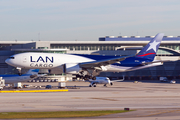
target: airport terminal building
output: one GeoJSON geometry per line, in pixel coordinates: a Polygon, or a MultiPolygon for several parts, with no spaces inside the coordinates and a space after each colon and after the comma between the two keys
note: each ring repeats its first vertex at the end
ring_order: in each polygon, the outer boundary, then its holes
{"type": "MultiPolygon", "coordinates": [[[[112,36],[105,36],[107,37],[103,37],[99,38],[99,41],[1,41],[0,46],[0,74],[16,74],[17,72],[16,68],[10,66],[5,63],[5,59],[14,54],[25,52],[45,52],[52,53],[67,54],[65,53],[72,54],[85,54],[102,55],[123,56],[132,55],[137,53],[155,36],[145,36],[147,37],[133,36],[129,37],[125,36],[120,36],[116,37],[112,36]]],[[[164,36],[164,37],[159,48],[155,59],[160,60],[172,60],[163,64],[165,65],[160,66],[143,69],[134,71],[124,72],[103,72],[98,76],[117,77],[122,77],[123,75],[128,79],[134,79],[132,80],[141,79],[158,79],[158,77],[168,77],[169,79],[180,78],[180,66],[179,68],[180,63],[179,59],[180,53],[180,36],[176,37],[170,36],[164,36]]],[[[62,71],[53,71],[55,72],[50,74],[60,75],[64,74],[62,72],[62,71]]],[[[44,72],[46,71],[45,69],[44,72]]]]}

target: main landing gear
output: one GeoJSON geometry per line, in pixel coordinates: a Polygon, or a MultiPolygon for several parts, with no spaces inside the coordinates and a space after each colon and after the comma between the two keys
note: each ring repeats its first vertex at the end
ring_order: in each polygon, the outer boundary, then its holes
{"type": "Polygon", "coordinates": [[[98,70],[94,69],[85,69],[87,70],[83,70],[79,72],[80,73],[76,75],[76,79],[80,79],[89,80],[89,79],[96,80],[96,76],[98,76],[100,72],[98,70]]]}
{"type": "Polygon", "coordinates": [[[96,87],[96,84],[90,84],[89,87],[96,87]]]}

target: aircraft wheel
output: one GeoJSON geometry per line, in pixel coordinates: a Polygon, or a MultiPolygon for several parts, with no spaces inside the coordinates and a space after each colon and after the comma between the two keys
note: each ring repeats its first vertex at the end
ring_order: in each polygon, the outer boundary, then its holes
{"type": "Polygon", "coordinates": [[[93,87],[96,87],[96,85],[93,85],[93,87]]]}
{"type": "Polygon", "coordinates": [[[83,76],[80,76],[80,79],[83,79],[83,76]]]}
{"type": "Polygon", "coordinates": [[[81,76],[79,75],[78,73],[76,76],[77,78],[81,76]]]}
{"type": "Polygon", "coordinates": [[[23,75],[21,74],[23,73],[18,73],[19,76],[23,75]]]}
{"type": "Polygon", "coordinates": [[[110,85],[112,86],[113,84],[111,81],[110,85]]]}
{"type": "Polygon", "coordinates": [[[89,76],[87,75],[85,75],[84,80],[89,80],[89,76]]]}
{"type": "Polygon", "coordinates": [[[76,76],[76,80],[77,79],[81,77],[78,73],[76,76]]]}
{"type": "Polygon", "coordinates": [[[92,87],[92,85],[89,85],[89,87],[92,87]]]}
{"type": "Polygon", "coordinates": [[[92,77],[92,80],[96,80],[96,77],[92,77]]]}
{"type": "Polygon", "coordinates": [[[86,78],[89,78],[89,75],[85,75],[86,78]]]}
{"type": "Polygon", "coordinates": [[[104,83],[104,87],[107,87],[106,83],[105,85],[104,83]]]}

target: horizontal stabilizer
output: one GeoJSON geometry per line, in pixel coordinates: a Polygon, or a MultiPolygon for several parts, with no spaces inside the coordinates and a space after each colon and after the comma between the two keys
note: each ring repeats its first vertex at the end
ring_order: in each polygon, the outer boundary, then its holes
{"type": "Polygon", "coordinates": [[[114,80],[112,81],[111,79],[111,82],[119,82],[124,81],[124,77],[123,75],[123,79],[119,80],[114,80]]]}
{"type": "Polygon", "coordinates": [[[169,60],[157,60],[155,61],[150,62],[142,63],[142,65],[146,65],[150,64],[162,62],[160,63],[169,62],[171,61],[169,60]]]}

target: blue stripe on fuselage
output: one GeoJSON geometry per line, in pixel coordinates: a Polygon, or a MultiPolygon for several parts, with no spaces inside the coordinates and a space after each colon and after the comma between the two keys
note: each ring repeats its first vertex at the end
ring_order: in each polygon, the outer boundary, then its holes
{"type": "Polygon", "coordinates": [[[73,55],[80,56],[92,59],[98,61],[98,60],[102,60],[114,58],[119,58],[121,56],[110,56],[96,55],[90,55],[76,54],[71,54],[73,55]]]}
{"type": "Polygon", "coordinates": [[[145,63],[148,62],[153,62],[151,61],[153,60],[144,58],[132,57],[128,57],[130,58],[126,58],[124,61],[120,61],[120,63],[115,63],[111,65],[113,65],[127,67],[133,67],[143,65],[140,63],[145,62],[145,63]]]}
{"type": "MultiPolygon", "coordinates": [[[[138,57],[134,56],[136,57],[131,57],[127,58],[123,61],[120,61],[120,63],[115,63],[111,65],[113,65],[127,67],[133,67],[141,65],[142,62],[152,62],[153,60],[145,58],[138,57]]],[[[98,60],[113,59],[114,58],[115,59],[121,57],[119,56],[109,56],[95,55],[90,55],[76,54],[72,54],[75,55],[80,56],[92,59],[98,61],[98,60]]]]}

